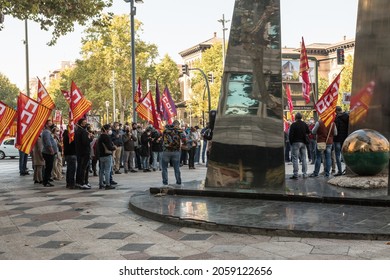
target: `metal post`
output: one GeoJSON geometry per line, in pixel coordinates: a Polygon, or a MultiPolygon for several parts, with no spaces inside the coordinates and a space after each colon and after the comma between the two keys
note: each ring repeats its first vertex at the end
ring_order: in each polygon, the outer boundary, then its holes
{"type": "Polygon", "coordinates": [[[134,17],[136,13],[136,9],[134,6],[134,0],[130,1],[131,29],[131,49],[132,69],[132,97],[133,117],[133,122],[137,122],[137,116],[135,108],[135,104],[136,86],[136,77],[135,54],[135,38],[134,17]]]}
{"type": "Polygon", "coordinates": [[[223,13],[222,17],[223,18],[217,21],[222,23],[223,39],[223,49],[222,53],[223,57],[223,65],[224,67],[225,59],[226,50],[225,45],[225,30],[226,32],[227,28],[225,28],[225,23],[229,22],[229,20],[225,20],[224,14],[223,13]]]}
{"type": "Polygon", "coordinates": [[[25,42],[24,40],[25,45],[26,61],[26,90],[27,96],[31,97],[30,96],[29,79],[29,56],[28,39],[28,28],[27,19],[25,19],[25,42]]]}
{"type": "Polygon", "coordinates": [[[112,74],[112,80],[113,94],[113,98],[112,96],[113,102],[113,120],[115,123],[116,119],[116,106],[115,89],[115,72],[113,69],[112,74]]]}
{"type": "Polygon", "coordinates": [[[212,111],[211,110],[211,97],[209,85],[208,79],[206,75],[202,69],[198,68],[190,68],[187,70],[196,70],[200,71],[204,78],[206,85],[206,86],[208,93],[208,112],[212,111]]]}

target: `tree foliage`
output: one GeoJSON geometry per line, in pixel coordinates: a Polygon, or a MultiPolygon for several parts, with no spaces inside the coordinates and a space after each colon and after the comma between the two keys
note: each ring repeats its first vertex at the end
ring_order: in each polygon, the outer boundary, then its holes
{"type": "Polygon", "coordinates": [[[344,111],[345,110],[347,109],[348,105],[342,104],[342,98],[344,93],[351,93],[352,89],[352,84],[353,64],[353,58],[351,55],[347,55],[345,61],[344,68],[341,74],[340,85],[339,94],[338,105],[342,106],[344,111]]]}
{"type": "Polygon", "coordinates": [[[16,85],[11,83],[9,79],[4,75],[0,72],[0,100],[4,103],[11,107],[16,108],[17,100],[18,95],[20,91],[16,85]]]}
{"type": "Polygon", "coordinates": [[[90,22],[95,25],[102,25],[101,14],[103,9],[112,5],[112,0],[44,0],[13,0],[11,1],[0,1],[0,12],[6,15],[9,15],[15,18],[23,20],[28,19],[33,21],[39,23],[42,30],[47,30],[52,29],[52,38],[48,45],[54,45],[59,37],[73,31],[76,23],[84,25],[90,22]]]}
{"type": "MultiPolygon", "coordinates": [[[[195,68],[200,68],[204,72],[207,77],[209,73],[213,75],[213,81],[209,82],[211,101],[211,109],[216,109],[218,104],[220,92],[222,76],[223,74],[222,51],[222,43],[216,43],[209,49],[202,53],[202,59],[195,64],[195,68]]],[[[202,74],[198,71],[194,71],[195,76],[192,80],[191,84],[192,91],[192,95],[188,105],[191,106],[193,116],[201,117],[203,115],[203,111],[207,113],[208,111],[208,95],[206,86],[206,82],[202,74]]]]}
{"type": "Polygon", "coordinates": [[[175,101],[179,100],[181,95],[180,91],[180,87],[178,79],[180,72],[178,67],[175,61],[167,54],[166,54],[160,62],[156,65],[155,70],[156,74],[156,79],[158,80],[161,93],[165,86],[168,86],[170,92],[172,97],[175,101]]]}

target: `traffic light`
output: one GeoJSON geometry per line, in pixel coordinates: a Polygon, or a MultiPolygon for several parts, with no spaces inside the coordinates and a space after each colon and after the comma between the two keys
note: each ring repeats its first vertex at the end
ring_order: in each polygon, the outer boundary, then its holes
{"type": "Polygon", "coordinates": [[[208,81],[211,83],[213,83],[214,80],[213,73],[208,73],[208,81]]]}
{"type": "Polygon", "coordinates": [[[340,48],[338,49],[337,50],[337,64],[339,65],[343,65],[344,63],[344,49],[340,48]]]}
{"type": "Polygon", "coordinates": [[[182,66],[182,74],[184,75],[188,75],[189,74],[188,71],[188,66],[189,65],[185,64],[183,65],[182,66]]]}

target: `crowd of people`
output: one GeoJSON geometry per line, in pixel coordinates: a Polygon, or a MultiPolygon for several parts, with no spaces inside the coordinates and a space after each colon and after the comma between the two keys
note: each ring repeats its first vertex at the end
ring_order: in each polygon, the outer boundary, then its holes
{"type": "MultiPolygon", "coordinates": [[[[54,181],[66,180],[66,188],[73,189],[77,188],[86,190],[93,188],[89,181],[90,176],[99,176],[99,189],[115,189],[117,184],[113,177],[119,174],[124,174],[142,172],[161,172],[163,186],[168,185],[168,167],[173,166],[177,186],[182,185],[180,167],[187,165],[189,169],[195,169],[195,164],[207,163],[206,147],[209,137],[204,138],[204,134],[208,132],[208,125],[202,129],[197,126],[191,127],[176,120],[170,125],[166,125],[163,131],[156,130],[153,126],[149,125],[144,128],[138,123],[127,123],[123,125],[118,122],[103,125],[100,131],[94,131],[85,118],[81,118],[76,125],[73,142],[69,140],[70,136],[66,128],[60,136],[60,127],[54,125],[52,121],[48,120],[31,153],[34,172],[34,183],[41,184],[45,187],[54,187],[54,181]],[[66,170],[65,177],[63,170],[65,164],[66,170]]],[[[25,175],[29,173],[22,168],[21,175],[25,175]]]]}
{"type": "Polygon", "coordinates": [[[320,118],[316,123],[312,117],[308,122],[304,122],[301,112],[296,113],[294,122],[284,131],[285,135],[285,161],[289,163],[292,162],[293,168],[293,175],[289,178],[297,181],[299,170],[299,163],[302,164],[301,170],[303,178],[312,177],[319,177],[322,162],[324,169],[323,175],[327,178],[332,174],[337,177],[346,173],[342,168],[342,159],[341,150],[344,142],[348,135],[349,114],[343,111],[341,107],[337,106],[336,109],[336,120],[327,126],[324,123],[320,118]],[[312,174],[307,174],[307,160],[314,165],[314,170],[312,174]]]}

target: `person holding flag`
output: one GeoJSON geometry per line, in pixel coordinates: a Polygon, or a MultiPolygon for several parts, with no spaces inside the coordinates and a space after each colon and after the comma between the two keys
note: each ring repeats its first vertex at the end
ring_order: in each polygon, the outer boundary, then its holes
{"type": "Polygon", "coordinates": [[[55,156],[58,152],[57,144],[54,139],[51,132],[51,128],[53,124],[51,119],[50,119],[46,121],[44,130],[43,130],[41,135],[42,139],[43,146],[42,150],[42,154],[45,161],[45,167],[44,171],[43,182],[42,183],[44,187],[53,187],[54,185],[50,182],[51,180],[51,175],[52,173],[54,160],[55,156]]]}

